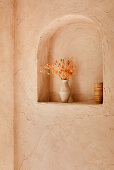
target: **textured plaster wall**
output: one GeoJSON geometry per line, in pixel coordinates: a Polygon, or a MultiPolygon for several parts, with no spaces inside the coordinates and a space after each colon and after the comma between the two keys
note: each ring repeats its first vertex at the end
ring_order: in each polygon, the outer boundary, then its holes
{"type": "Polygon", "coordinates": [[[14,157],[13,132],[13,117],[14,111],[13,98],[13,33],[13,1],[7,0],[1,0],[0,3],[0,170],[13,170],[14,168],[14,157]]]}
{"type": "Polygon", "coordinates": [[[113,21],[114,19],[114,0],[61,0],[36,0],[16,0],[16,40],[15,79],[15,126],[16,124],[15,133],[15,170],[90,170],[113,170],[114,168],[114,113],[114,68],[114,61],[113,57],[114,53],[114,31],[113,33],[114,25],[113,21]],[[103,39],[105,48],[105,58],[103,58],[103,80],[105,85],[104,92],[105,100],[104,105],[69,104],[55,104],[37,103],[37,56],[38,48],[41,32],[47,28],[47,25],[56,19],[69,14],[77,14],[89,17],[103,28],[105,34],[107,39],[103,39]]]}

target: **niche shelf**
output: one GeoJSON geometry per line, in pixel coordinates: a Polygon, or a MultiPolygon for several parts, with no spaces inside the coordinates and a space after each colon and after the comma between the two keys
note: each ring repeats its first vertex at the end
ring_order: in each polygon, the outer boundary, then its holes
{"type": "Polygon", "coordinates": [[[73,76],[69,83],[71,88],[71,94],[72,98],[70,98],[69,103],[71,105],[75,104],[82,105],[95,105],[94,98],[94,83],[99,81],[103,81],[103,52],[102,35],[98,26],[90,19],[86,17],[78,15],[68,15],[57,19],[47,26],[47,28],[41,33],[38,46],[38,102],[54,104],[61,104],[60,99],[58,93],[61,85],[61,80],[59,80],[54,77],[43,74],[40,73],[40,66],[48,63],[52,63],[60,56],[67,56],[72,58],[73,62],[77,67],[76,72],[73,76]]]}

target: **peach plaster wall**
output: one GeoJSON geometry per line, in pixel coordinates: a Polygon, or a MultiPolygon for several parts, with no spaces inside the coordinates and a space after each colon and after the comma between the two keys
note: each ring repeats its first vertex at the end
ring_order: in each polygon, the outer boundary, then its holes
{"type": "Polygon", "coordinates": [[[13,21],[14,23],[13,16],[13,1],[9,0],[1,0],[0,3],[0,170],[13,170],[14,168],[14,144],[13,139],[14,141],[13,130],[13,118],[14,114],[13,89],[13,60],[14,54],[13,50],[14,38],[13,21]]]}
{"type": "Polygon", "coordinates": [[[113,30],[114,26],[113,22],[114,18],[114,0],[89,0],[85,1],[81,0],[41,0],[17,0],[16,5],[15,28],[16,44],[15,48],[16,52],[15,67],[15,138],[15,170],[102,170],[114,170],[114,119],[114,75],[114,61],[113,57],[114,53],[114,35],[113,30]],[[103,105],[69,104],[68,105],[62,104],[37,103],[37,55],[40,33],[54,20],[69,14],[78,14],[86,16],[99,23],[104,30],[107,38],[105,44],[109,44],[106,47],[109,53],[103,60],[104,65],[103,68],[105,75],[105,86],[104,93],[106,97],[105,104],[103,105]]]}

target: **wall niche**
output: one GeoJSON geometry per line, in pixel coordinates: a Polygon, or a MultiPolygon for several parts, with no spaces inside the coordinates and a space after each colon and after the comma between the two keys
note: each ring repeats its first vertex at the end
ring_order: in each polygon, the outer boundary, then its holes
{"type": "Polygon", "coordinates": [[[53,63],[57,59],[63,57],[67,57],[72,58],[73,62],[77,67],[76,71],[73,76],[69,82],[71,89],[71,96],[70,101],[75,102],[94,103],[94,89],[93,84],[96,82],[103,82],[103,61],[102,46],[101,35],[98,29],[93,22],[93,21],[83,16],[79,16],[69,15],[71,16],[66,16],[55,21],[46,28],[41,35],[38,47],[38,102],[60,102],[59,91],[61,85],[61,81],[54,76],[50,76],[42,74],[39,71],[40,66],[49,63],[53,63]]]}

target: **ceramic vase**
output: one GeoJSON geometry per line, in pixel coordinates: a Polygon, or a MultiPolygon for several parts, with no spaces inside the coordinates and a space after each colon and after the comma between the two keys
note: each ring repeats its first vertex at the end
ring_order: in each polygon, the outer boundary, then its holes
{"type": "Polygon", "coordinates": [[[61,102],[66,103],[68,102],[70,95],[70,88],[68,82],[68,80],[61,80],[61,86],[59,94],[61,99],[61,102]]]}
{"type": "Polygon", "coordinates": [[[103,82],[97,82],[99,83],[94,83],[94,98],[97,104],[102,104],[103,102],[103,82]]]}

